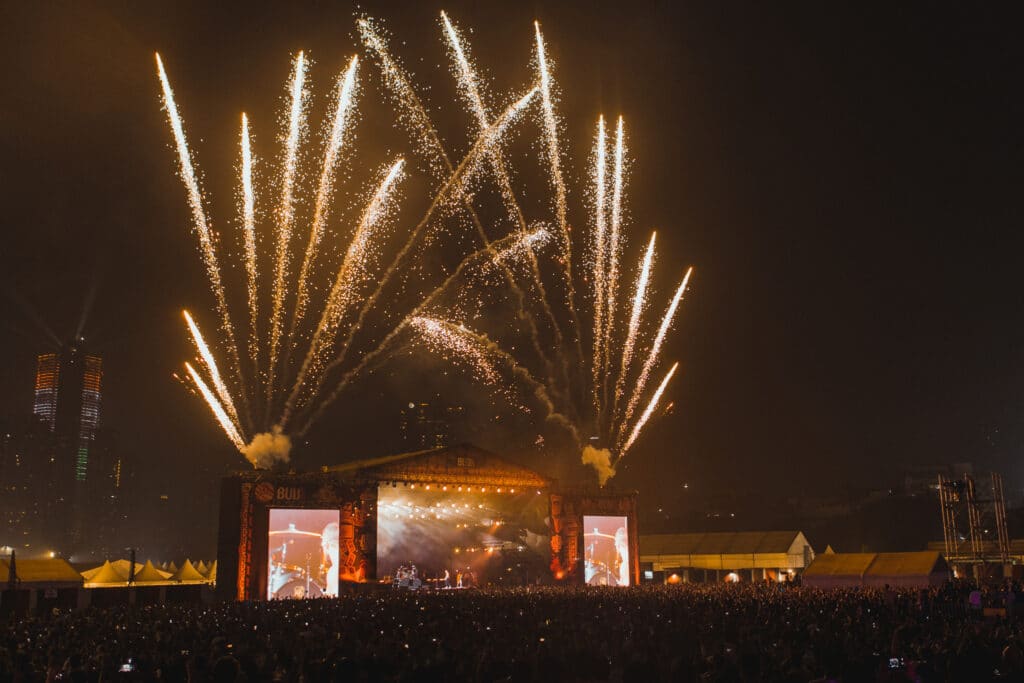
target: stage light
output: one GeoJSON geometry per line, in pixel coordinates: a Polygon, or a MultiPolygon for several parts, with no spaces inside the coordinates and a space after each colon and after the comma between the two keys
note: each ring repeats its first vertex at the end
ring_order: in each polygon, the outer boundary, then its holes
{"type": "Polygon", "coordinates": [[[482,493],[486,493],[487,490],[486,487],[482,487],[481,490],[482,493]]]}
{"type": "Polygon", "coordinates": [[[457,490],[460,492],[463,490],[463,487],[460,485],[457,490]]]}
{"type": "Polygon", "coordinates": [[[504,490],[500,487],[498,487],[497,490],[498,493],[502,493],[503,491],[504,490]]]}
{"type": "Polygon", "coordinates": [[[431,487],[428,483],[426,486],[425,484],[425,489],[428,490],[430,490],[431,487]]]}
{"type": "Polygon", "coordinates": [[[443,487],[442,485],[442,490],[445,491],[447,491],[447,487],[445,484],[443,487]]]}

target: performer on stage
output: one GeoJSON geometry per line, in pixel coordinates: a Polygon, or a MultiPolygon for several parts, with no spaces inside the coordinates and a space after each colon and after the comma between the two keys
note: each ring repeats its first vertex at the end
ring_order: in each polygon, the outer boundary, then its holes
{"type": "Polygon", "coordinates": [[[629,586],[631,582],[630,578],[628,534],[626,528],[621,527],[616,530],[614,542],[617,556],[618,568],[618,586],[629,586]]]}
{"type": "Polygon", "coordinates": [[[339,532],[339,525],[333,521],[324,527],[321,537],[321,546],[325,564],[329,562],[326,574],[326,584],[324,595],[337,598],[339,590],[340,551],[339,532]]]}

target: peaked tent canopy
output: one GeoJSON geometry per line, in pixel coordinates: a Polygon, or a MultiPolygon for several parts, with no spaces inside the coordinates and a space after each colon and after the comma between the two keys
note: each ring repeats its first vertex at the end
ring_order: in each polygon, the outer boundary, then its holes
{"type": "Polygon", "coordinates": [[[136,583],[149,583],[164,582],[168,581],[171,575],[170,573],[161,571],[154,566],[151,561],[147,560],[145,564],[136,574],[134,579],[136,583]]]}
{"type": "Polygon", "coordinates": [[[108,560],[90,577],[86,583],[87,586],[92,585],[114,585],[127,584],[127,574],[123,575],[116,569],[112,563],[108,560]]]}
{"type": "Polygon", "coordinates": [[[170,578],[170,580],[181,582],[205,582],[206,580],[195,568],[187,558],[181,567],[170,578]]]}

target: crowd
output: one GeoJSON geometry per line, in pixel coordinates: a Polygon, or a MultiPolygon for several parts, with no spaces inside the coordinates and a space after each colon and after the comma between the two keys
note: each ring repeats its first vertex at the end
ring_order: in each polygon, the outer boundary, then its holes
{"type": "Polygon", "coordinates": [[[428,592],[366,592],[330,599],[97,609],[14,619],[0,626],[0,681],[558,681],[979,681],[1024,679],[1024,632],[1012,609],[1014,591],[1007,586],[980,596],[986,603],[1011,606],[1006,615],[986,615],[969,586],[952,584],[932,590],[819,590],[789,585],[692,585],[624,588],[546,588],[428,592]]]}

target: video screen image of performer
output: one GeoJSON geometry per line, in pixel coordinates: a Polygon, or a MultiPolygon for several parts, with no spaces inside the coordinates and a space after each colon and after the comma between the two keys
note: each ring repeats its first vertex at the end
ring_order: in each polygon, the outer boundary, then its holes
{"type": "Polygon", "coordinates": [[[340,514],[338,510],[309,510],[276,508],[269,510],[267,595],[268,599],[295,599],[337,596],[339,587],[339,529],[340,514]]]}
{"type": "Polygon", "coordinates": [[[622,586],[630,586],[630,568],[629,545],[627,527],[627,516],[584,516],[583,524],[584,528],[585,580],[588,585],[622,586]]]}

